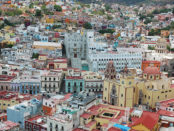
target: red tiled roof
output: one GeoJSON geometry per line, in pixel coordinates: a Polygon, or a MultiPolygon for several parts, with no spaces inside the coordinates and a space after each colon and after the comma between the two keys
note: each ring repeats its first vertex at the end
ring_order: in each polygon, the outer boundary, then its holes
{"type": "Polygon", "coordinates": [[[152,67],[148,66],[150,67],[146,67],[143,73],[148,74],[160,74],[160,72],[158,68],[156,67],[152,67]]]}
{"type": "Polygon", "coordinates": [[[44,116],[38,115],[36,116],[35,116],[27,120],[27,121],[31,121],[32,122],[34,120],[36,120],[43,117],[44,116]]]}
{"type": "Polygon", "coordinates": [[[80,129],[82,128],[77,128],[72,131],[86,131],[88,130],[80,129]]]}
{"type": "Polygon", "coordinates": [[[132,126],[137,126],[135,125],[141,124],[148,128],[148,129],[152,130],[156,124],[157,124],[159,119],[159,115],[156,113],[147,112],[143,112],[143,116],[142,114],[141,118],[138,119],[134,122],[133,122],[132,126]],[[150,119],[150,123],[149,121],[150,119]]]}
{"type": "Polygon", "coordinates": [[[83,79],[82,76],[66,76],[66,79],[83,79]]]}
{"type": "Polygon", "coordinates": [[[142,63],[147,63],[148,64],[153,63],[160,64],[160,61],[142,61],[142,63]]]}
{"type": "Polygon", "coordinates": [[[0,75],[0,81],[9,81],[13,79],[14,78],[16,77],[14,76],[2,75],[0,75]]]}
{"type": "Polygon", "coordinates": [[[73,94],[69,93],[65,95],[64,94],[64,99],[63,100],[65,101],[71,97],[72,95],[73,94]]]}
{"type": "Polygon", "coordinates": [[[171,84],[170,88],[174,88],[174,84],[171,84]]]}
{"type": "Polygon", "coordinates": [[[96,121],[93,121],[89,122],[89,123],[84,126],[86,127],[90,127],[95,124],[96,124],[96,121]]]}
{"type": "Polygon", "coordinates": [[[109,131],[121,131],[123,130],[113,127],[112,127],[107,130],[109,131]]]}
{"type": "Polygon", "coordinates": [[[85,113],[84,113],[79,117],[82,117],[86,119],[88,119],[90,116],[91,118],[91,114],[85,113]]]}
{"type": "Polygon", "coordinates": [[[174,112],[163,110],[159,110],[157,113],[160,115],[172,117],[174,117],[174,112]]]}

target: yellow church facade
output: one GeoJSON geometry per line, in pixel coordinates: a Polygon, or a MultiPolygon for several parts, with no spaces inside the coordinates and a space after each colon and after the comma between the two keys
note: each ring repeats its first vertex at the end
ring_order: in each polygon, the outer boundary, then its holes
{"type": "Polygon", "coordinates": [[[103,89],[103,102],[114,105],[122,107],[133,107],[136,105],[144,105],[150,108],[155,108],[155,106],[157,102],[173,98],[174,96],[174,88],[171,88],[171,80],[168,78],[164,76],[162,77],[161,73],[157,67],[148,67],[146,68],[141,76],[137,76],[129,72],[129,71],[126,67],[125,69],[121,74],[120,79],[116,78],[116,73],[113,64],[113,62],[110,62],[107,67],[106,71],[105,72],[105,77],[103,89]]]}

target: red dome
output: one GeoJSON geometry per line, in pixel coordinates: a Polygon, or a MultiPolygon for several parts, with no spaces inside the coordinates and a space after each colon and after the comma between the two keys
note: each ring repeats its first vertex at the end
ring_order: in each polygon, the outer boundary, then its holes
{"type": "Polygon", "coordinates": [[[158,68],[156,67],[152,67],[148,66],[150,67],[146,67],[143,73],[148,74],[160,74],[160,72],[158,68]]]}

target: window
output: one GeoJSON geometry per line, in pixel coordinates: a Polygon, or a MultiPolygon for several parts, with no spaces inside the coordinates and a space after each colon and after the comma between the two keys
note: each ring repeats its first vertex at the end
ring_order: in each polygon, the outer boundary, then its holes
{"type": "Polygon", "coordinates": [[[76,86],[76,82],[74,82],[74,86],[76,86]]]}
{"type": "Polygon", "coordinates": [[[122,107],[122,103],[120,106],[122,107]]]}
{"type": "Polygon", "coordinates": [[[112,90],[112,94],[115,94],[115,90],[112,90]]]}
{"type": "Polygon", "coordinates": [[[57,78],[54,78],[54,82],[56,79],[57,78]]]}
{"type": "Polygon", "coordinates": [[[150,96],[148,96],[148,99],[150,99],[150,96]]]}
{"type": "Polygon", "coordinates": [[[62,125],[61,131],[64,131],[64,127],[62,125]]]}
{"type": "Polygon", "coordinates": [[[164,89],[164,85],[162,85],[162,89],[164,89]]]}
{"type": "Polygon", "coordinates": [[[131,81],[130,80],[129,85],[131,85],[131,81]]]}
{"type": "Polygon", "coordinates": [[[58,129],[58,125],[56,124],[55,128],[58,129]]]}
{"type": "Polygon", "coordinates": [[[47,81],[47,78],[45,76],[45,81],[47,81]]]}
{"type": "Polygon", "coordinates": [[[82,88],[80,88],[80,91],[82,91],[82,88]]]}
{"type": "Polygon", "coordinates": [[[160,98],[158,95],[158,100],[160,98]]]}
{"type": "Polygon", "coordinates": [[[122,81],[122,84],[124,84],[124,81],[122,81]]]}
{"type": "Polygon", "coordinates": [[[68,87],[70,87],[70,81],[68,84],[68,87]]]}
{"type": "Polygon", "coordinates": [[[49,78],[49,81],[51,81],[51,78],[49,78]]]}
{"type": "Polygon", "coordinates": [[[74,54],[74,58],[77,58],[77,54],[74,54]]]}
{"type": "Polygon", "coordinates": [[[80,86],[82,86],[82,82],[80,82],[80,86]]]}
{"type": "Polygon", "coordinates": [[[121,94],[121,97],[123,97],[123,94],[121,94]]]}
{"type": "Polygon", "coordinates": [[[107,88],[105,88],[105,91],[107,91],[107,88]]]}

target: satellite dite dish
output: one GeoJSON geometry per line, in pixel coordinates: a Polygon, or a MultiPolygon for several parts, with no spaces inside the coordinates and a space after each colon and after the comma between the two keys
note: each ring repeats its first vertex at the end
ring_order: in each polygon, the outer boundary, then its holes
{"type": "Polygon", "coordinates": [[[38,120],[37,118],[37,123],[41,123],[42,121],[42,119],[40,117],[38,120]]]}

